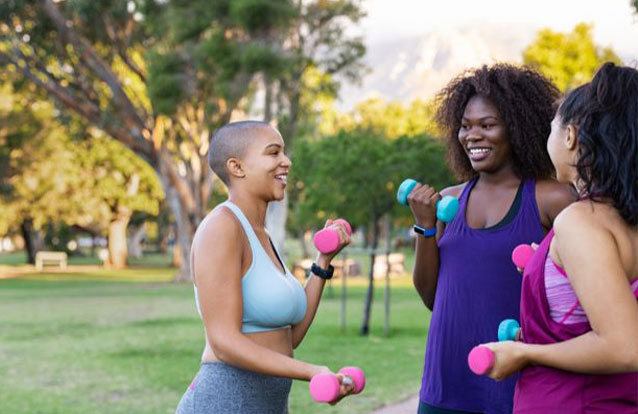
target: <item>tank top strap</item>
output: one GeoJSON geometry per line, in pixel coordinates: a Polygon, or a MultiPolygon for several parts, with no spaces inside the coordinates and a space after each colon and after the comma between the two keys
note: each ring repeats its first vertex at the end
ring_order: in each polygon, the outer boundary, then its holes
{"type": "Polygon", "coordinates": [[[539,210],[536,198],[536,181],[533,179],[525,179],[523,185],[523,197],[521,207],[521,212],[525,215],[531,215],[536,222],[541,223],[539,210]]]}
{"type": "Polygon", "coordinates": [[[459,197],[459,211],[465,211],[470,192],[478,180],[478,176],[477,176],[468,181],[468,182],[463,189],[460,196],[459,197]]]}
{"type": "Polygon", "coordinates": [[[248,239],[253,255],[257,254],[255,247],[261,245],[259,240],[250,223],[244,214],[238,206],[229,200],[228,200],[215,207],[218,208],[223,206],[230,209],[238,219],[240,222],[248,239]]]}

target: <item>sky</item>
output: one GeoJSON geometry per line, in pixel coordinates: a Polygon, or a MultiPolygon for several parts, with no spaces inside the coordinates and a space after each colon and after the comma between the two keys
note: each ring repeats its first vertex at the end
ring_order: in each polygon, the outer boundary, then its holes
{"type": "Polygon", "coordinates": [[[355,103],[371,96],[406,102],[416,98],[428,99],[451,78],[469,67],[501,61],[519,61],[524,47],[532,41],[537,31],[546,28],[561,32],[571,31],[579,22],[592,23],[596,45],[610,47],[628,64],[638,67],[638,15],[632,13],[629,0],[480,0],[363,0],[362,4],[367,15],[352,32],[363,36],[367,47],[366,62],[371,70],[360,86],[344,85],[338,107],[342,112],[351,109],[355,103]]]}
{"type": "Polygon", "coordinates": [[[602,45],[612,46],[619,54],[632,56],[638,59],[638,15],[632,15],[629,0],[496,0],[435,0],[364,0],[363,5],[368,15],[361,24],[367,41],[371,44],[387,38],[417,35],[427,33],[428,29],[477,25],[508,24],[515,30],[518,24],[535,25],[539,28],[546,27],[559,31],[569,31],[579,22],[594,23],[595,40],[602,45]]]}

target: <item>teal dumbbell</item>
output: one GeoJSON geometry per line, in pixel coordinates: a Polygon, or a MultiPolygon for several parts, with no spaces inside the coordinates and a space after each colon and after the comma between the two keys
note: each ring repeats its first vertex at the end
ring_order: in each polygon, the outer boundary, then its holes
{"type": "MultiPolygon", "coordinates": [[[[459,203],[458,198],[448,195],[437,201],[437,219],[443,222],[451,222],[459,210],[459,203]]],[[[417,184],[415,180],[408,178],[401,183],[397,192],[397,201],[404,205],[408,205],[407,197],[417,184]]]]}
{"type": "MultiPolygon", "coordinates": [[[[470,369],[477,375],[483,375],[489,372],[495,364],[495,356],[492,350],[484,346],[480,345],[475,347],[474,347],[468,355],[468,364],[470,369]]],[[[520,329],[520,325],[515,319],[506,319],[499,324],[498,335],[498,340],[501,341],[515,340],[519,329],[520,329]]]]}
{"type": "Polygon", "coordinates": [[[499,325],[498,332],[498,341],[514,341],[518,332],[520,328],[519,322],[513,319],[507,319],[502,321],[499,325]]]}

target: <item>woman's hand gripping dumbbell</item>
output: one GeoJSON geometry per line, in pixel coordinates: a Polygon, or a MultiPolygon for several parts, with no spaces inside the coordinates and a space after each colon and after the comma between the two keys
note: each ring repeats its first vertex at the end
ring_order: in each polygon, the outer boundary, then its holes
{"type": "Polygon", "coordinates": [[[515,265],[520,269],[524,269],[527,265],[531,259],[533,255],[535,250],[531,245],[525,244],[519,244],[512,252],[512,260],[515,265]]]}
{"type": "Polygon", "coordinates": [[[337,219],[315,234],[313,238],[313,242],[318,251],[324,254],[330,254],[336,251],[340,247],[341,239],[339,232],[340,231],[339,227],[341,227],[349,237],[352,233],[352,229],[349,223],[343,219],[337,219]]]}
{"type": "Polygon", "coordinates": [[[338,373],[342,375],[328,374],[318,374],[312,377],[309,386],[310,394],[315,401],[323,403],[332,403],[338,398],[341,392],[341,386],[344,385],[352,387],[352,394],[358,394],[365,388],[365,374],[359,367],[343,367],[338,373]]]}
{"type": "Polygon", "coordinates": [[[538,246],[535,242],[530,244],[521,244],[514,248],[512,252],[512,261],[516,266],[518,270],[522,272],[528,264],[532,258],[538,246]]]}
{"type": "MultiPolygon", "coordinates": [[[[489,372],[492,368],[494,366],[495,360],[494,352],[486,346],[480,345],[473,348],[468,355],[468,365],[473,372],[478,375],[483,375],[489,372]]],[[[520,331],[520,325],[515,319],[506,319],[499,324],[498,333],[498,341],[514,341],[519,339],[520,331]]]]}
{"type": "Polygon", "coordinates": [[[416,219],[417,224],[429,228],[433,228],[436,224],[436,219],[447,223],[453,220],[459,209],[459,203],[458,199],[452,196],[446,196],[441,199],[439,194],[435,192],[433,188],[426,185],[423,185],[412,179],[408,178],[402,182],[397,192],[397,201],[404,205],[409,205],[416,219]]]}

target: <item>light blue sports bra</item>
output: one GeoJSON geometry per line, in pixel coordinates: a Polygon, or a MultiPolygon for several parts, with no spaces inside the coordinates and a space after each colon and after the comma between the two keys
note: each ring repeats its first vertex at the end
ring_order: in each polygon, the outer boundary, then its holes
{"type": "MultiPolygon", "coordinates": [[[[242,332],[246,333],[276,330],[289,327],[302,321],[306,312],[306,296],[303,288],[290,272],[281,259],[276,249],[272,245],[274,252],[286,271],[284,276],[280,268],[275,265],[261,244],[249,222],[239,207],[229,201],[217,205],[216,209],[224,206],[230,209],[236,216],[240,222],[249,241],[252,253],[252,262],[247,271],[242,277],[242,295],[243,305],[242,332]]],[[[197,308],[201,317],[201,312],[197,292],[197,287],[194,285],[197,308]]]]}

